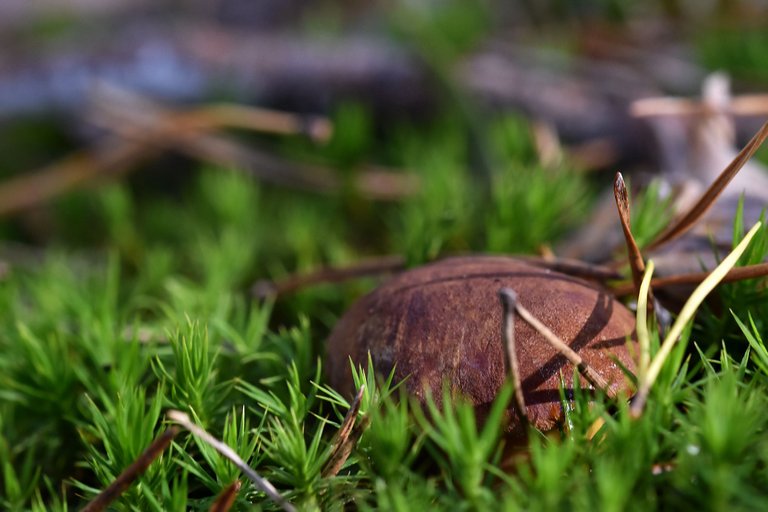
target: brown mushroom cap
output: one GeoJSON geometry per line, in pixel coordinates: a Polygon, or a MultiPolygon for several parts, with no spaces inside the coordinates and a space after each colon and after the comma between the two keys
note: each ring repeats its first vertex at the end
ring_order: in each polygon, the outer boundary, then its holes
{"type": "MultiPolygon", "coordinates": [[[[488,409],[506,378],[502,332],[503,311],[497,292],[507,286],[517,292],[519,302],[563,340],[608,381],[613,390],[628,396],[631,392],[627,378],[615,359],[631,370],[635,368],[626,345],[626,338],[633,335],[635,321],[632,313],[603,289],[574,277],[530,265],[510,257],[473,256],[447,259],[402,273],[358,301],[342,316],[329,337],[326,367],[331,385],[340,391],[353,392],[349,358],[357,365],[365,365],[369,351],[377,373],[386,375],[395,367],[395,380],[405,379],[408,391],[423,401],[429,388],[438,399],[443,382],[447,382],[453,395],[462,395],[476,406],[480,415],[488,409]]],[[[551,430],[562,418],[559,389],[561,371],[567,390],[572,386],[573,367],[524,321],[517,317],[515,324],[517,351],[528,417],[537,429],[551,430]]],[[[511,437],[523,438],[525,430],[515,405],[511,403],[507,413],[511,437]]]]}

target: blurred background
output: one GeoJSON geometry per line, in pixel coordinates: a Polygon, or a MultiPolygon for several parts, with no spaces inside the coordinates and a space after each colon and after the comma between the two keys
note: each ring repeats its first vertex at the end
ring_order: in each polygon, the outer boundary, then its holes
{"type": "MultiPolygon", "coordinates": [[[[248,289],[253,282],[381,255],[399,255],[413,265],[453,251],[546,252],[598,260],[605,257],[605,242],[573,242],[574,228],[587,222],[596,198],[609,189],[613,173],[620,168],[638,186],[659,175],[674,183],[688,178],[704,143],[694,128],[702,115],[727,114],[731,128],[720,149],[707,146],[717,166],[758,129],[765,114],[765,101],[739,95],[763,91],[768,81],[768,32],[765,24],[768,2],[743,0],[622,2],[616,0],[480,2],[453,1],[311,2],[299,0],[135,1],[8,1],[0,3],[0,258],[10,267],[38,262],[42,248],[73,251],[86,260],[108,247],[129,273],[148,268],[159,277],[169,269],[222,286],[248,289]],[[727,74],[701,100],[707,77],[717,70],[727,74]]],[[[639,212],[637,222],[657,226],[663,219],[639,212]]]]}

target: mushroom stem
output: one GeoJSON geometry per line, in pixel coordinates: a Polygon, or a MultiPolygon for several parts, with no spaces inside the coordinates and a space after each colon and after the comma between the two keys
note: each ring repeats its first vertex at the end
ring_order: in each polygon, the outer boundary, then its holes
{"type": "Polygon", "coordinates": [[[503,288],[498,292],[504,309],[504,328],[503,332],[506,349],[506,356],[505,360],[508,371],[513,381],[514,385],[515,398],[522,417],[529,420],[522,386],[518,360],[516,354],[515,332],[514,325],[514,314],[517,301],[517,294],[511,289],[507,288],[503,288]]]}
{"type": "Polygon", "coordinates": [[[514,301],[514,308],[518,315],[533,328],[542,335],[547,342],[571,362],[586,379],[591,384],[596,388],[605,392],[609,397],[613,398],[617,395],[610,387],[607,381],[589,365],[572,349],[547,327],[542,323],[518,302],[514,301]]]}

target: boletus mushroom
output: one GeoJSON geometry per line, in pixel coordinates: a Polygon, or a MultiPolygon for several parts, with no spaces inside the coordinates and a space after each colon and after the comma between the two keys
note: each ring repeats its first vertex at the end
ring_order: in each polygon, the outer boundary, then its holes
{"type": "MultiPolygon", "coordinates": [[[[406,379],[406,389],[423,401],[430,389],[439,405],[440,389],[446,384],[453,395],[468,399],[483,416],[510,373],[517,385],[515,401],[506,411],[507,429],[512,439],[525,438],[525,419],[542,431],[553,429],[563,417],[559,392],[562,381],[568,393],[573,387],[573,370],[565,361],[573,363],[591,384],[612,396],[630,396],[634,391],[624,371],[635,371],[630,348],[634,342],[634,317],[608,290],[580,279],[511,257],[472,256],[448,259],[402,273],[358,301],[342,317],[328,338],[326,367],[331,386],[351,394],[353,384],[349,364],[362,365],[370,354],[378,374],[393,372],[396,380],[406,379]]],[[[695,203],[662,230],[644,249],[654,250],[682,237],[709,211],[715,200],[768,136],[767,121],[695,203]]],[[[699,304],[719,281],[766,276],[768,263],[730,271],[760,226],[759,222],[710,277],[697,274],[679,275],[665,284],[702,283],[686,304],[699,304]]],[[[623,178],[618,172],[614,181],[614,196],[627,247],[634,292],[639,295],[645,268],[643,256],[631,232],[629,200],[623,178]]],[[[674,324],[633,398],[630,413],[639,415],[660,367],[676,340],[674,324]]],[[[652,294],[649,289],[644,296],[652,310],[652,294]]]]}
{"type": "MultiPolygon", "coordinates": [[[[471,256],[445,259],[398,275],[358,301],[342,316],[329,337],[327,367],[330,382],[336,389],[351,393],[353,388],[349,359],[359,366],[366,363],[369,351],[377,373],[387,375],[393,368],[396,381],[406,378],[405,386],[409,392],[423,402],[429,389],[438,403],[445,382],[453,396],[462,396],[475,406],[480,417],[487,411],[508,376],[503,332],[504,312],[499,300],[499,289],[514,288],[521,304],[567,344],[607,381],[610,394],[631,395],[631,386],[620,364],[631,371],[635,368],[626,343],[632,339],[635,324],[634,315],[604,289],[578,278],[529,264],[511,257],[471,256]]],[[[532,425],[543,431],[554,429],[563,416],[560,399],[561,374],[567,394],[572,388],[574,368],[534,329],[516,315],[515,322],[516,354],[527,419],[532,425]]],[[[507,428],[511,439],[524,440],[526,427],[518,406],[512,402],[506,412],[507,428]]]]}

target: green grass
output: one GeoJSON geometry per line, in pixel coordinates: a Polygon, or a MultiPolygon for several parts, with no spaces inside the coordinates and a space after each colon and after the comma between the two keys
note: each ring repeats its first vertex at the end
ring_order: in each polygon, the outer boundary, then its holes
{"type": "MultiPolygon", "coordinates": [[[[542,170],[536,163],[525,127],[519,120],[502,119],[489,127],[491,174],[487,178],[468,169],[467,135],[451,121],[420,134],[404,131],[386,151],[390,162],[416,170],[425,182],[424,193],[398,204],[371,206],[350,195],[327,197],[260,186],[238,172],[204,168],[172,194],[126,182],[68,196],[51,207],[68,221],[36,258],[14,261],[0,288],[0,509],[76,510],[112,481],[166,426],[164,411],[178,408],[225,442],[301,509],[533,509],[612,510],[669,508],[758,509],[768,507],[768,372],[763,291],[753,283],[734,285],[721,292],[733,314],[715,337],[699,327],[684,334],[692,342],[675,348],[654,389],[643,418],[631,421],[626,403],[591,402],[586,393],[577,393],[563,431],[547,436],[533,432],[529,448],[510,463],[498,420],[477,428],[472,407],[450,401],[442,412],[429,405],[423,410],[408,399],[394,382],[378,380],[369,367],[357,371],[356,380],[367,385],[360,414],[371,422],[339,475],[323,476],[333,436],[348,408],[346,400],[327,387],[323,372],[324,336],[351,301],[374,284],[371,280],[320,286],[271,303],[257,303],[247,293],[252,281],[327,264],[344,264],[374,253],[404,254],[413,265],[450,252],[530,252],[562,235],[569,226],[558,221],[567,211],[575,224],[587,209],[592,185],[566,167],[542,170]],[[594,441],[585,440],[586,429],[599,417],[607,422],[594,441]]],[[[243,484],[235,509],[275,509],[231,463],[185,432],[113,505],[115,510],[206,510],[220,492],[238,478],[243,484]]],[[[343,167],[374,146],[353,137],[346,150],[340,142],[326,154],[343,167]]],[[[744,263],[762,258],[768,239],[764,230],[744,263]]],[[[705,311],[697,326],[720,320],[718,315],[705,311]]],[[[353,109],[342,124],[360,125],[353,109]]],[[[653,218],[642,217],[648,231],[655,227],[653,218]]]]}
{"type": "Polygon", "coordinates": [[[761,83],[765,83],[768,78],[766,67],[767,60],[765,52],[768,47],[768,36],[762,28],[758,27],[730,26],[726,25],[712,30],[702,31],[695,39],[695,46],[699,59],[706,68],[714,70],[725,70],[738,79],[761,83]]]}

